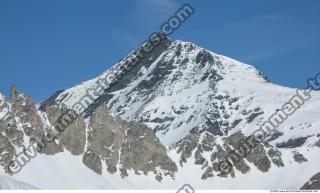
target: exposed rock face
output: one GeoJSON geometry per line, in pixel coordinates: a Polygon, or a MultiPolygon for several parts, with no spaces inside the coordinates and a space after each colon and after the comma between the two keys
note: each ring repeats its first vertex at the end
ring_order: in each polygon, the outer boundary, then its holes
{"type": "Polygon", "coordinates": [[[2,96],[0,110],[6,112],[4,117],[0,118],[0,163],[7,173],[10,173],[8,167],[18,154],[26,149],[29,144],[37,143],[37,152],[49,155],[53,155],[66,150],[70,152],[74,155],[83,155],[83,163],[98,174],[102,174],[102,164],[106,164],[108,172],[113,173],[118,172],[123,177],[129,176],[127,170],[133,170],[137,175],[142,174],[146,175],[150,172],[154,173],[156,180],[161,181],[165,176],[169,176],[173,178],[177,168],[176,164],[168,157],[166,147],[162,145],[154,133],[153,130],[142,124],[124,121],[115,116],[111,115],[106,105],[101,105],[94,114],[87,126],[84,118],[73,111],[63,107],[58,107],[55,103],[45,104],[40,112],[33,103],[31,97],[26,97],[18,92],[16,88],[12,86],[11,91],[11,98],[8,103],[2,96]],[[24,136],[30,139],[24,142],[24,136]]]}
{"type": "MultiPolygon", "coordinates": [[[[47,120],[47,115],[42,112],[38,110],[33,102],[31,97],[25,96],[18,91],[15,86],[11,86],[11,97],[10,101],[11,107],[15,117],[19,119],[20,124],[22,125],[22,129],[21,136],[25,135],[29,137],[29,141],[23,144],[32,144],[36,143],[37,149],[39,153],[44,153],[48,155],[53,155],[63,151],[63,146],[56,141],[48,142],[49,141],[44,141],[45,137],[48,133],[52,131],[52,130],[48,125],[44,125],[47,120]]],[[[27,148],[25,145],[23,148],[27,148]]]]}
{"type": "Polygon", "coordinates": [[[48,155],[53,155],[63,151],[64,147],[75,155],[79,155],[84,152],[85,138],[85,127],[84,120],[79,117],[78,121],[73,123],[60,135],[56,135],[57,133],[49,123],[49,122],[54,123],[63,113],[63,111],[53,106],[47,107],[47,113],[39,111],[38,110],[33,102],[31,97],[26,97],[17,90],[15,86],[11,86],[11,96],[10,101],[6,101],[2,96],[1,101],[0,112],[4,112],[4,116],[0,118],[0,139],[1,143],[0,146],[1,154],[0,163],[7,173],[11,173],[8,168],[8,167],[13,160],[17,158],[16,156],[25,151],[29,145],[36,143],[37,151],[48,155]],[[49,132],[53,137],[51,141],[47,140],[49,132]],[[24,140],[28,139],[28,141],[24,140]]]}
{"type": "Polygon", "coordinates": [[[139,124],[133,123],[129,123],[126,136],[124,139],[125,142],[122,147],[121,152],[121,163],[124,169],[132,169],[137,172],[142,171],[145,175],[150,171],[154,172],[158,176],[163,177],[169,175],[174,178],[174,174],[177,170],[176,164],[169,158],[167,154],[167,149],[159,141],[152,130],[146,126],[139,124]],[[158,167],[161,169],[159,170],[155,169],[158,167]]]}
{"type": "Polygon", "coordinates": [[[116,117],[111,116],[106,106],[102,104],[97,110],[90,123],[90,128],[88,139],[89,146],[83,159],[83,163],[100,175],[102,172],[102,168],[101,164],[106,164],[108,172],[113,173],[120,171],[122,176],[124,177],[128,175],[126,170],[133,170],[137,174],[142,173],[146,175],[147,173],[152,172],[156,175],[156,179],[160,180],[165,176],[170,175],[172,178],[177,170],[175,163],[168,157],[166,148],[161,144],[151,129],[142,124],[125,122],[116,117]],[[160,170],[156,169],[159,166],[160,170]]]}
{"type": "Polygon", "coordinates": [[[276,144],[277,147],[280,148],[293,148],[300,147],[304,144],[307,139],[307,137],[299,137],[301,138],[292,139],[288,140],[288,141],[276,144]]]}
{"type": "Polygon", "coordinates": [[[273,163],[277,166],[280,167],[284,167],[284,164],[282,158],[281,159],[282,153],[280,151],[275,148],[270,148],[268,151],[268,155],[273,163]]]}
{"type": "Polygon", "coordinates": [[[319,173],[314,176],[306,183],[304,185],[301,189],[304,190],[320,190],[320,173],[319,173]]]}
{"type": "Polygon", "coordinates": [[[95,172],[100,175],[102,174],[102,163],[99,155],[94,152],[86,151],[83,156],[83,158],[82,160],[85,165],[89,168],[93,170],[95,172]]]}
{"type": "Polygon", "coordinates": [[[298,152],[294,152],[294,156],[293,156],[295,161],[301,164],[301,163],[309,161],[302,155],[302,154],[298,152]]]}
{"type": "MultiPolygon", "coordinates": [[[[5,172],[10,173],[8,166],[11,162],[15,156],[15,149],[12,143],[9,138],[6,137],[1,134],[0,137],[0,166],[4,168],[5,172]]],[[[2,129],[1,132],[2,134],[2,129]]]]}
{"type": "Polygon", "coordinates": [[[268,156],[267,155],[265,145],[256,141],[253,140],[253,138],[246,138],[241,132],[237,132],[226,139],[226,142],[231,145],[233,149],[237,150],[242,153],[239,155],[244,155],[241,157],[245,157],[247,161],[253,163],[257,168],[263,172],[267,172],[271,167],[271,163],[268,156]]]}
{"type": "MultiPolygon", "coordinates": [[[[76,113],[64,108],[58,108],[55,106],[48,106],[46,110],[50,123],[55,127],[56,131],[56,136],[61,142],[64,147],[74,155],[81,155],[84,151],[85,146],[86,142],[86,126],[83,117],[76,114],[76,113]]],[[[56,150],[61,149],[58,144],[53,141],[52,143],[56,145],[56,150]]],[[[53,153],[55,152],[50,152],[53,153]]]]}
{"type": "Polygon", "coordinates": [[[31,136],[38,137],[44,134],[44,127],[43,123],[33,102],[31,97],[26,97],[19,93],[15,86],[11,86],[11,97],[10,102],[12,106],[12,110],[16,117],[18,117],[20,120],[24,131],[27,136],[31,136]]]}
{"type": "Polygon", "coordinates": [[[94,116],[91,121],[90,125],[91,129],[89,132],[89,143],[90,145],[87,151],[93,152],[101,157],[101,159],[105,161],[107,168],[109,172],[113,173],[117,171],[116,167],[119,161],[120,153],[120,149],[122,145],[125,134],[126,125],[121,125],[120,120],[117,120],[110,115],[109,112],[105,106],[100,106],[102,107],[98,108],[94,116]]]}
{"type": "Polygon", "coordinates": [[[265,145],[255,141],[250,141],[251,137],[246,137],[241,133],[239,132],[225,138],[221,141],[218,141],[214,135],[208,132],[205,132],[201,134],[193,134],[189,135],[183,140],[173,147],[180,156],[180,165],[183,166],[192,155],[195,159],[195,164],[201,165],[203,169],[206,168],[205,172],[202,177],[202,179],[206,179],[214,177],[214,174],[223,177],[232,176],[230,177],[235,177],[234,170],[238,170],[244,174],[250,171],[250,167],[248,166],[247,162],[253,163],[256,167],[258,169],[263,172],[267,172],[271,167],[271,163],[274,163],[278,167],[283,167],[284,165],[281,158],[281,152],[274,148],[268,149],[270,145],[265,145]],[[226,172],[222,167],[221,162],[230,164],[227,167],[226,172]]]}
{"type": "MultiPolygon", "coordinates": [[[[16,153],[23,151],[24,146],[23,145],[23,138],[24,132],[23,134],[23,129],[17,126],[21,124],[19,121],[16,116],[17,112],[18,111],[14,112],[12,108],[13,105],[5,99],[3,95],[0,92],[0,149],[0,165],[4,168],[5,172],[10,173],[11,173],[8,166],[9,166],[11,162],[15,157],[16,153]]],[[[20,95],[15,89],[12,97],[16,98],[20,95]]]]}

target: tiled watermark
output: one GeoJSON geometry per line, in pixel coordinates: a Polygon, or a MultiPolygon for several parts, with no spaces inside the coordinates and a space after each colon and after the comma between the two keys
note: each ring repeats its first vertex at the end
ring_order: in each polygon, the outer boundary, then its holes
{"type": "Polygon", "coordinates": [[[17,173],[29,162],[39,153],[43,152],[48,143],[52,142],[56,138],[69,126],[78,119],[79,115],[83,113],[99,96],[111,88],[111,86],[119,81],[124,75],[145,58],[146,54],[150,53],[165,39],[183,24],[195,11],[189,4],[185,4],[171,17],[161,26],[161,32],[151,34],[147,40],[136,50],[118,64],[115,68],[110,70],[110,72],[101,78],[98,79],[96,83],[96,87],[87,89],[85,95],[77,102],[72,106],[71,110],[67,110],[63,115],[61,115],[53,125],[56,131],[55,133],[48,132],[45,136],[35,141],[36,142],[31,144],[21,153],[16,155],[14,160],[8,165],[9,169],[13,174],[17,173]]]}
{"type": "Polygon", "coordinates": [[[224,159],[224,160],[219,163],[219,168],[220,172],[225,173],[229,173],[235,164],[236,164],[240,161],[246,157],[248,152],[252,151],[260,143],[266,140],[269,134],[276,129],[282,124],[298,110],[307,102],[312,98],[311,92],[315,90],[320,90],[320,72],[313,78],[311,78],[307,81],[308,85],[305,89],[297,89],[296,94],[289,99],[284,105],[273,114],[262,124],[260,128],[244,140],[240,140],[240,146],[235,150],[230,152],[224,159]]]}
{"type": "Polygon", "coordinates": [[[176,193],[195,193],[195,191],[193,187],[189,184],[185,184],[179,189],[178,190],[176,193]]]}

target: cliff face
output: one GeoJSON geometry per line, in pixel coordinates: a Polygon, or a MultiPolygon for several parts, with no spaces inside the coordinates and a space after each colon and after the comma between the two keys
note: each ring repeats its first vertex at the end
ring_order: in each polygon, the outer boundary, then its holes
{"type": "Polygon", "coordinates": [[[31,98],[23,95],[14,87],[11,88],[11,99],[7,102],[3,96],[1,99],[3,104],[0,110],[5,113],[1,120],[1,147],[2,153],[1,165],[8,174],[14,174],[10,170],[10,164],[33,143],[38,153],[46,155],[54,155],[68,150],[72,155],[79,156],[83,156],[83,163],[98,174],[102,173],[102,165],[106,165],[107,171],[111,173],[120,172],[122,177],[128,176],[126,170],[133,170],[138,174],[147,174],[150,172],[156,174],[156,179],[161,181],[162,176],[168,176],[174,177],[174,173],[178,170],[175,164],[168,156],[166,147],[161,144],[152,130],[143,124],[124,121],[115,116],[111,115],[107,107],[103,104],[99,106],[87,125],[83,117],[65,108],[61,108],[54,105],[50,106],[46,106],[45,111],[38,111],[31,98]]]}

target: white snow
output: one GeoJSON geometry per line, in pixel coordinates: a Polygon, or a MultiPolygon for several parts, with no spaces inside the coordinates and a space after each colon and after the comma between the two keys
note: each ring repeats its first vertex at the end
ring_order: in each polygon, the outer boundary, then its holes
{"type": "MultiPolygon", "coordinates": [[[[135,77],[125,88],[112,93],[113,97],[108,103],[111,112],[118,115],[123,119],[129,121],[139,121],[158,131],[156,133],[162,143],[168,147],[179,141],[188,135],[192,129],[198,126],[201,130],[205,126],[204,122],[210,117],[210,111],[215,110],[223,114],[222,109],[216,109],[215,104],[226,107],[224,113],[230,115],[229,122],[243,119],[236,127],[226,132],[224,137],[240,131],[246,135],[249,135],[259,128],[272,114],[296,94],[295,89],[283,87],[267,82],[254,67],[234,60],[224,56],[209,52],[216,64],[206,63],[201,69],[195,61],[198,55],[203,49],[187,42],[176,41],[148,67],[142,67],[139,72],[140,76],[135,77]],[[136,89],[142,81],[149,81],[156,76],[156,70],[163,61],[172,63],[172,70],[159,81],[150,94],[143,90],[136,89]],[[259,106],[264,112],[250,123],[246,121],[248,117],[241,112],[245,110],[253,110],[259,106]],[[207,72],[215,72],[224,79],[214,83],[208,79],[200,81],[207,72]],[[214,97],[220,95],[239,99],[235,102],[229,105],[227,100],[220,100],[214,97]],[[181,46],[181,52],[179,56],[175,55],[179,46],[181,46]],[[188,62],[182,62],[187,58],[188,62]]],[[[319,117],[320,109],[320,92],[312,92],[312,99],[281,125],[277,130],[285,134],[270,143],[274,145],[298,137],[310,137],[302,147],[291,149],[280,149],[286,167],[280,168],[274,166],[266,173],[261,172],[249,163],[251,170],[248,174],[242,174],[236,170],[236,178],[222,178],[215,176],[207,180],[200,180],[204,171],[201,167],[194,164],[194,159],[190,158],[183,167],[179,167],[179,155],[173,150],[168,151],[170,157],[177,163],[178,169],[175,179],[166,178],[160,183],[154,179],[154,174],[142,175],[135,175],[133,171],[129,171],[129,177],[122,179],[118,172],[114,174],[107,173],[105,166],[102,175],[96,174],[82,163],[82,156],[74,156],[67,152],[60,153],[54,156],[39,155],[34,159],[19,173],[13,177],[41,189],[54,189],[58,188],[77,189],[167,189],[178,189],[184,184],[190,184],[197,189],[298,189],[315,174],[320,171],[319,156],[320,148],[313,146],[319,139],[316,135],[320,133],[320,121],[319,117]],[[293,160],[293,150],[302,153],[309,161],[299,164],[293,160]]],[[[113,70],[111,68],[98,77],[80,84],[61,93],[56,100],[70,107],[86,95],[87,89],[96,87],[98,79],[105,76],[113,70]]],[[[206,160],[210,159],[210,154],[204,154],[206,160]]],[[[45,115],[41,115],[42,119],[48,124],[45,115]]],[[[217,142],[222,143],[222,137],[218,137],[217,142]]],[[[223,122],[228,119],[218,118],[223,122]]],[[[86,133],[91,129],[87,126],[86,133]]],[[[4,110],[0,115],[4,116],[4,110]]],[[[86,121],[88,126],[89,117],[86,121]]]]}

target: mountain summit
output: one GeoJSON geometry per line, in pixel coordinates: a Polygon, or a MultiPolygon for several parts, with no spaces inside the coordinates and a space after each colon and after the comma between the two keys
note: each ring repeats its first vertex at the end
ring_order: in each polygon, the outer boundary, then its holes
{"type": "Polygon", "coordinates": [[[320,93],[312,92],[312,99],[275,130],[268,134],[267,140],[258,144],[235,162],[228,172],[221,172],[220,163],[239,148],[244,140],[256,130],[296,94],[296,90],[276,85],[268,81],[262,73],[252,66],[212,52],[188,42],[165,39],[151,52],[146,54],[139,63],[122,75],[121,79],[113,84],[108,89],[96,91],[101,81],[119,67],[121,61],[99,76],[68,89],[59,91],[40,104],[34,104],[31,98],[20,93],[16,88],[12,87],[10,100],[0,95],[1,156],[0,163],[5,172],[20,180],[41,188],[59,187],[112,188],[179,188],[182,184],[191,183],[194,188],[261,188],[276,189],[301,188],[311,178],[320,171],[319,161],[320,139],[319,130],[320,122],[318,118],[320,93]],[[39,141],[49,135],[54,135],[50,143],[38,148],[40,154],[24,166],[19,173],[13,174],[8,167],[17,154],[25,152],[29,144],[39,145],[39,141]],[[71,121],[61,133],[57,132],[54,123],[69,110],[77,114],[75,121],[71,121]],[[73,107],[79,103],[83,105],[81,112],[74,112],[73,107]],[[43,175],[48,176],[46,180],[41,179],[43,175]]]}

